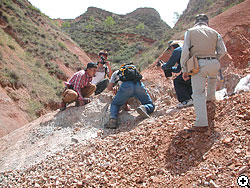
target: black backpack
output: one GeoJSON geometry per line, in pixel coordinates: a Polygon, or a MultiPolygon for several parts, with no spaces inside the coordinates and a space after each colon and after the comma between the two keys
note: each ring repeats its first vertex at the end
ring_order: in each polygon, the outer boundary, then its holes
{"type": "Polygon", "coordinates": [[[125,64],[127,65],[122,65],[119,70],[118,74],[119,78],[119,80],[124,82],[125,81],[132,81],[136,82],[141,80],[142,79],[142,75],[136,70],[136,66],[132,64],[125,64]]]}

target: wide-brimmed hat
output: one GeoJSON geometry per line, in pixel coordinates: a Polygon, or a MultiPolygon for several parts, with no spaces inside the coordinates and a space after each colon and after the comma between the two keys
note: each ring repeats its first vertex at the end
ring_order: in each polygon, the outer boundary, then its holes
{"type": "Polygon", "coordinates": [[[197,16],[196,14],[195,20],[195,24],[200,23],[204,23],[208,24],[209,20],[207,16],[208,15],[202,14],[198,14],[197,16]]]}
{"type": "Polygon", "coordinates": [[[178,44],[181,48],[183,45],[184,41],[182,40],[171,40],[168,42],[168,46],[166,50],[169,50],[171,46],[176,45],[174,44],[178,44]]]}

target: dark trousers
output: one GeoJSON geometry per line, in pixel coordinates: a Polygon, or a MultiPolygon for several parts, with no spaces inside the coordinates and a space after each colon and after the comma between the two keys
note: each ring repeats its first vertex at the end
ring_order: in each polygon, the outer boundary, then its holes
{"type": "Polygon", "coordinates": [[[96,84],[96,88],[95,95],[97,95],[104,91],[107,87],[109,83],[109,80],[107,79],[105,79],[96,84]]]}
{"type": "Polygon", "coordinates": [[[190,79],[186,81],[183,80],[182,75],[181,73],[180,75],[176,77],[173,81],[174,82],[174,86],[176,93],[178,101],[181,102],[192,99],[191,94],[192,96],[192,92],[191,79],[190,79]]]}

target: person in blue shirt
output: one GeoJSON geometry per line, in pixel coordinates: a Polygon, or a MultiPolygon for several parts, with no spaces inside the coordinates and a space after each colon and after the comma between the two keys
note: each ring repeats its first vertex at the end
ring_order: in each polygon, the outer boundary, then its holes
{"type": "Polygon", "coordinates": [[[180,73],[173,81],[178,101],[181,103],[177,105],[177,108],[181,108],[193,105],[193,101],[191,96],[192,94],[191,79],[187,80],[188,81],[183,80],[182,75],[180,61],[182,51],[182,47],[179,45],[183,42],[181,41],[171,41],[167,44],[169,45],[167,51],[168,51],[172,52],[171,56],[168,61],[164,63],[164,62],[160,60],[160,65],[165,74],[166,77],[171,77],[173,72],[174,73],[180,73]]]}

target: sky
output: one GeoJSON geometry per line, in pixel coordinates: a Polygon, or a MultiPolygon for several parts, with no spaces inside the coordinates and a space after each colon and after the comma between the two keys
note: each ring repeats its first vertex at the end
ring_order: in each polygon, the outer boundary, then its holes
{"type": "Polygon", "coordinates": [[[85,12],[88,7],[97,7],[116,14],[126,14],[132,12],[138,8],[145,7],[155,8],[159,12],[161,19],[165,21],[170,27],[174,27],[174,12],[178,12],[180,15],[186,8],[189,0],[148,0],[28,0],[32,5],[40,9],[40,11],[48,16],[53,19],[59,18],[64,19],[73,19],[79,16],[85,12]]]}

